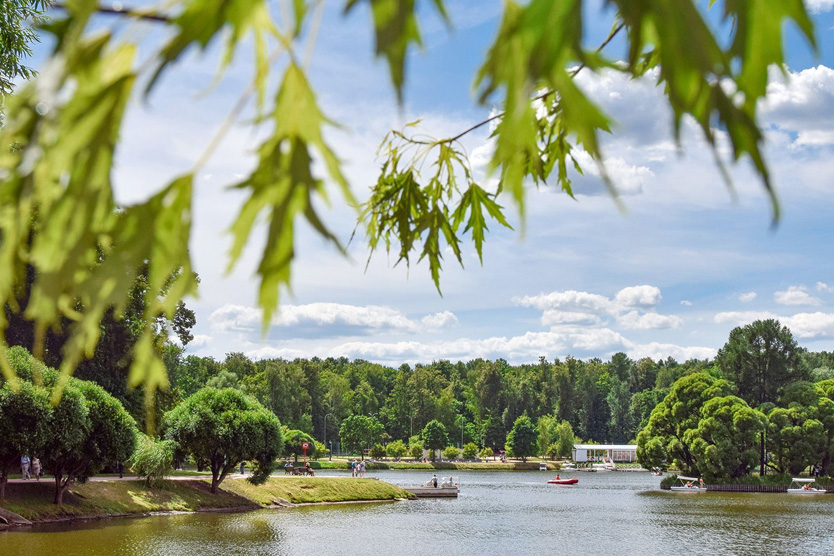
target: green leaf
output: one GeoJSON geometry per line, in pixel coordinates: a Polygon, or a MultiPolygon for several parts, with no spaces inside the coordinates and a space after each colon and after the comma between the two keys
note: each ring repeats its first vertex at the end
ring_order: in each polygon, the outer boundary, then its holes
{"type": "Polygon", "coordinates": [[[249,196],[231,229],[234,238],[229,265],[230,270],[239,258],[259,215],[266,212],[268,220],[267,240],[257,272],[261,278],[258,300],[264,311],[263,325],[265,330],[278,303],[280,287],[290,285],[291,265],[294,255],[294,235],[295,217],[302,215],[324,237],[342,249],[340,242],[325,226],[313,207],[314,196],[327,200],[322,180],[313,175],[313,159],[309,150],[313,148],[324,163],[330,177],[338,186],[350,205],[355,202],[335,156],[323,139],[322,127],[329,122],[317,106],[314,94],[301,69],[292,63],[285,74],[276,98],[272,118],[275,127],[272,135],[259,147],[259,162],[253,173],[235,188],[249,190],[249,196]]]}

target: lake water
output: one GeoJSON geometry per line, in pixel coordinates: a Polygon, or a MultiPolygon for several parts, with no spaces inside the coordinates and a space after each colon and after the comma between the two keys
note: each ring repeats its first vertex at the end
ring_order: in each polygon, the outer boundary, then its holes
{"type": "MultiPolygon", "coordinates": [[[[489,554],[606,554],[731,554],[735,555],[834,554],[834,495],[806,497],[783,494],[746,494],[724,493],[679,494],[658,490],[659,479],[647,473],[618,472],[562,474],[580,478],[576,486],[557,486],[545,484],[551,472],[493,472],[460,471],[461,494],[458,499],[426,499],[411,502],[315,507],[230,514],[196,514],[96,521],[68,526],[39,527],[29,532],[0,532],[0,556],[89,555],[115,556],[308,555],[402,555],[427,554],[450,555],[489,554]]],[[[367,474],[403,486],[417,486],[430,476],[421,471],[380,471],[367,474]]]]}

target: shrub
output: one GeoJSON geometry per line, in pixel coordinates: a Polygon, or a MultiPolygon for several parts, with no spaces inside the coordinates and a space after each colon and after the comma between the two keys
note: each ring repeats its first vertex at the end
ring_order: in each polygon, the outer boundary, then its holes
{"type": "Polygon", "coordinates": [[[450,461],[457,459],[461,452],[461,450],[454,446],[449,446],[444,449],[442,453],[444,458],[450,461]]]}
{"type": "Polygon", "coordinates": [[[463,446],[462,454],[462,458],[466,460],[471,460],[476,458],[478,454],[478,448],[476,444],[471,441],[463,446]]]}
{"type": "Polygon", "coordinates": [[[128,466],[140,477],[145,479],[146,485],[151,488],[158,487],[166,475],[173,471],[173,460],[176,443],[171,440],[156,440],[142,433],[138,433],[136,449],[133,454],[127,462],[128,466]]]}
{"type": "Polygon", "coordinates": [[[402,440],[396,440],[390,443],[389,443],[386,449],[386,453],[389,458],[399,459],[408,453],[408,449],[405,445],[402,440]]]}
{"type": "Polygon", "coordinates": [[[412,441],[408,448],[410,456],[414,459],[418,459],[422,458],[423,454],[423,443],[418,441],[412,441]]]}
{"type": "Polygon", "coordinates": [[[480,451],[479,456],[481,459],[485,459],[489,458],[494,457],[494,452],[492,448],[489,447],[485,447],[480,451]]]}
{"type": "Polygon", "coordinates": [[[374,459],[380,459],[386,456],[386,452],[385,447],[378,443],[370,447],[369,453],[370,457],[374,459]]]}

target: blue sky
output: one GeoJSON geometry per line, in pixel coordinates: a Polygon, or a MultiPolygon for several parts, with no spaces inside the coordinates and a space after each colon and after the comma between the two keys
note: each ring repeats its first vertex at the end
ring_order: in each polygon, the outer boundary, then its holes
{"type": "MultiPolygon", "coordinates": [[[[738,198],[730,196],[698,134],[686,124],[681,150],[672,141],[670,117],[655,86],[609,74],[596,78],[580,73],[579,82],[618,122],[615,133],[604,141],[608,170],[620,188],[627,211],[620,213],[592,174],[576,181],[576,201],[551,188],[530,189],[525,233],[491,229],[481,267],[472,249],[465,251],[463,271],[448,256],[439,297],[422,263],[406,270],[379,252],[365,269],[368,248],[354,240],[345,258],[301,223],[291,294],[284,294],[282,310],[262,337],[254,276],[261,236],[257,236],[233,274],[224,274],[231,243],[227,231],[242,198],[223,190],[251,168],[258,136],[242,125],[234,128],[198,179],[191,254],[201,278],[200,298],[188,301],[198,319],[189,353],[222,357],[225,352],[242,351],[254,357],[347,356],[395,365],[439,359],[501,358],[520,363],[566,356],[606,358],[620,350],[634,357],[710,357],[723,345],[732,327],[763,317],[778,317],[793,330],[801,345],[814,350],[834,350],[834,201],[831,194],[834,183],[834,0],[810,0],[820,45],[817,57],[796,32],[788,32],[789,82],[775,74],[762,114],[768,137],[767,155],[783,207],[782,223],[772,230],[769,202],[746,160],[732,170],[738,198]]],[[[425,48],[409,58],[405,106],[399,110],[383,62],[373,58],[367,13],[360,8],[344,19],[337,4],[329,2],[310,71],[322,107],[345,128],[327,133],[357,197],[364,199],[377,171],[376,146],[387,130],[420,116],[427,131],[437,137],[455,133],[488,116],[491,108],[475,104],[471,84],[499,22],[501,2],[454,0],[448,2],[456,29],[450,33],[428,9],[423,24],[425,48]]],[[[146,105],[138,101],[131,108],[117,162],[117,195],[123,203],[142,199],[191,166],[249,78],[246,63],[236,63],[213,95],[201,95],[214,76],[216,50],[204,56],[195,53],[171,72],[146,105]]],[[[346,241],[357,218],[334,190],[332,207],[322,207],[333,230],[346,241]]],[[[611,14],[592,4],[586,17],[590,45],[601,41],[611,27],[611,14]]],[[[490,154],[487,129],[465,137],[465,146],[481,169],[490,154]]],[[[516,231],[523,228],[509,205],[516,231]]],[[[617,55],[623,44],[614,42],[610,53],[617,55]]]]}

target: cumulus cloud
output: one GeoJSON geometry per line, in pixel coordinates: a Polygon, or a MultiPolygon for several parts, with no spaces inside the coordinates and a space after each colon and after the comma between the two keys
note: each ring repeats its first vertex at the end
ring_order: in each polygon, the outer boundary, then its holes
{"type": "Polygon", "coordinates": [[[688,300],[681,300],[680,303],[683,306],[692,306],[692,302],[688,300]]]}
{"type": "Polygon", "coordinates": [[[590,313],[554,310],[544,310],[541,320],[542,324],[550,327],[567,324],[580,325],[598,325],[602,323],[602,320],[597,314],[590,313]]]}
{"type": "Polygon", "coordinates": [[[593,312],[602,313],[611,312],[612,307],[612,303],[610,299],[602,295],[572,290],[569,290],[531,296],[517,297],[512,299],[516,304],[523,307],[531,307],[542,310],[553,309],[574,309],[589,310],[593,312]]]}
{"type": "Polygon", "coordinates": [[[660,289],[654,286],[645,285],[622,288],[615,296],[615,301],[621,306],[625,307],[646,308],[655,306],[661,301],[662,297],[660,289]]]}
{"type": "Polygon", "coordinates": [[[641,330],[662,329],[677,328],[682,326],[683,322],[681,318],[673,315],[662,315],[655,313],[649,313],[641,314],[636,311],[632,311],[619,317],[619,322],[624,328],[641,330]]]}
{"type": "Polygon", "coordinates": [[[765,311],[734,311],[730,312],[719,312],[714,317],[714,322],[718,324],[730,324],[734,326],[741,326],[749,324],[757,320],[775,319],[780,318],[773,313],[765,311]]]}
{"type": "Polygon", "coordinates": [[[782,323],[788,327],[794,335],[800,338],[807,338],[834,337],[834,314],[828,313],[817,312],[813,313],[799,313],[787,318],[780,319],[782,323]]]}
{"type": "Polygon", "coordinates": [[[821,282],[817,282],[815,288],[818,291],[823,292],[830,293],[834,292],[834,286],[829,286],[828,284],[821,282]]]}
{"type": "Polygon", "coordinates": [[[742,293],[738,294],[738,299],[743,303],[747,303],[751,302],[756,299],[758,293],[754,292],[745,292],[747,293],[742,293]]]}
{"type": "MultiPolygon", "coordinates": [[[[772,80],[767,89],[767,96],[762,106],[762,118],[779,129],[794,134],[796,138],[794,142],[797,146],[817,146],[834,144],[834,88],[834,70],[822,65],[799,72],[788,72],[787,80],[780,78],[772,80]]],[[[830,1],[827,7],[831,7],[830,1]]]]}
{"type": "Polygon", "coordinates": [[[834,0],[804,0],[804,2],[809,11],[813,13],[820,13],[824,12],[829,11],[834,7],[834,0]]]}
{"type": "MultiPolygon", "coordinates": [[[[428,330],[436,330],[457,324],[458,320],[454,313],[447,311],[425,316],[419,321],[412,320],[398,310],[389,307],[372,305],[360,306],[332,303],[312,303],[303,305],[284,305],[270,323],[271,327],[285,330],[281,334],[286,335],[287,331],[312,329],[321,334],[339,335],[366,334],[384,331],[403,333],[415,333],[428,330]]],[[[214,311],[209,318],[213,331],[251,331],[261,326],[262,311],[256,308],[237,305],[227,304],[214,311]]]]}
{"type": "Polygon", "coordinates": [[[806,292],[804,287],[798,286],[791,286],[785,291],[777,291],[774,295],[774,301],[779,304],[784,305],[819,305],[823,302],[818,298],[812,296],[806,292]]]}
{"type": "Polygon", "coordinates": [[[441,329],[459,324],[458,319],[454,313],[449,311],[444,311],[432,315],[428,315],[422,318],[421,321],[425,326],[431,329],[441,329]]]}

